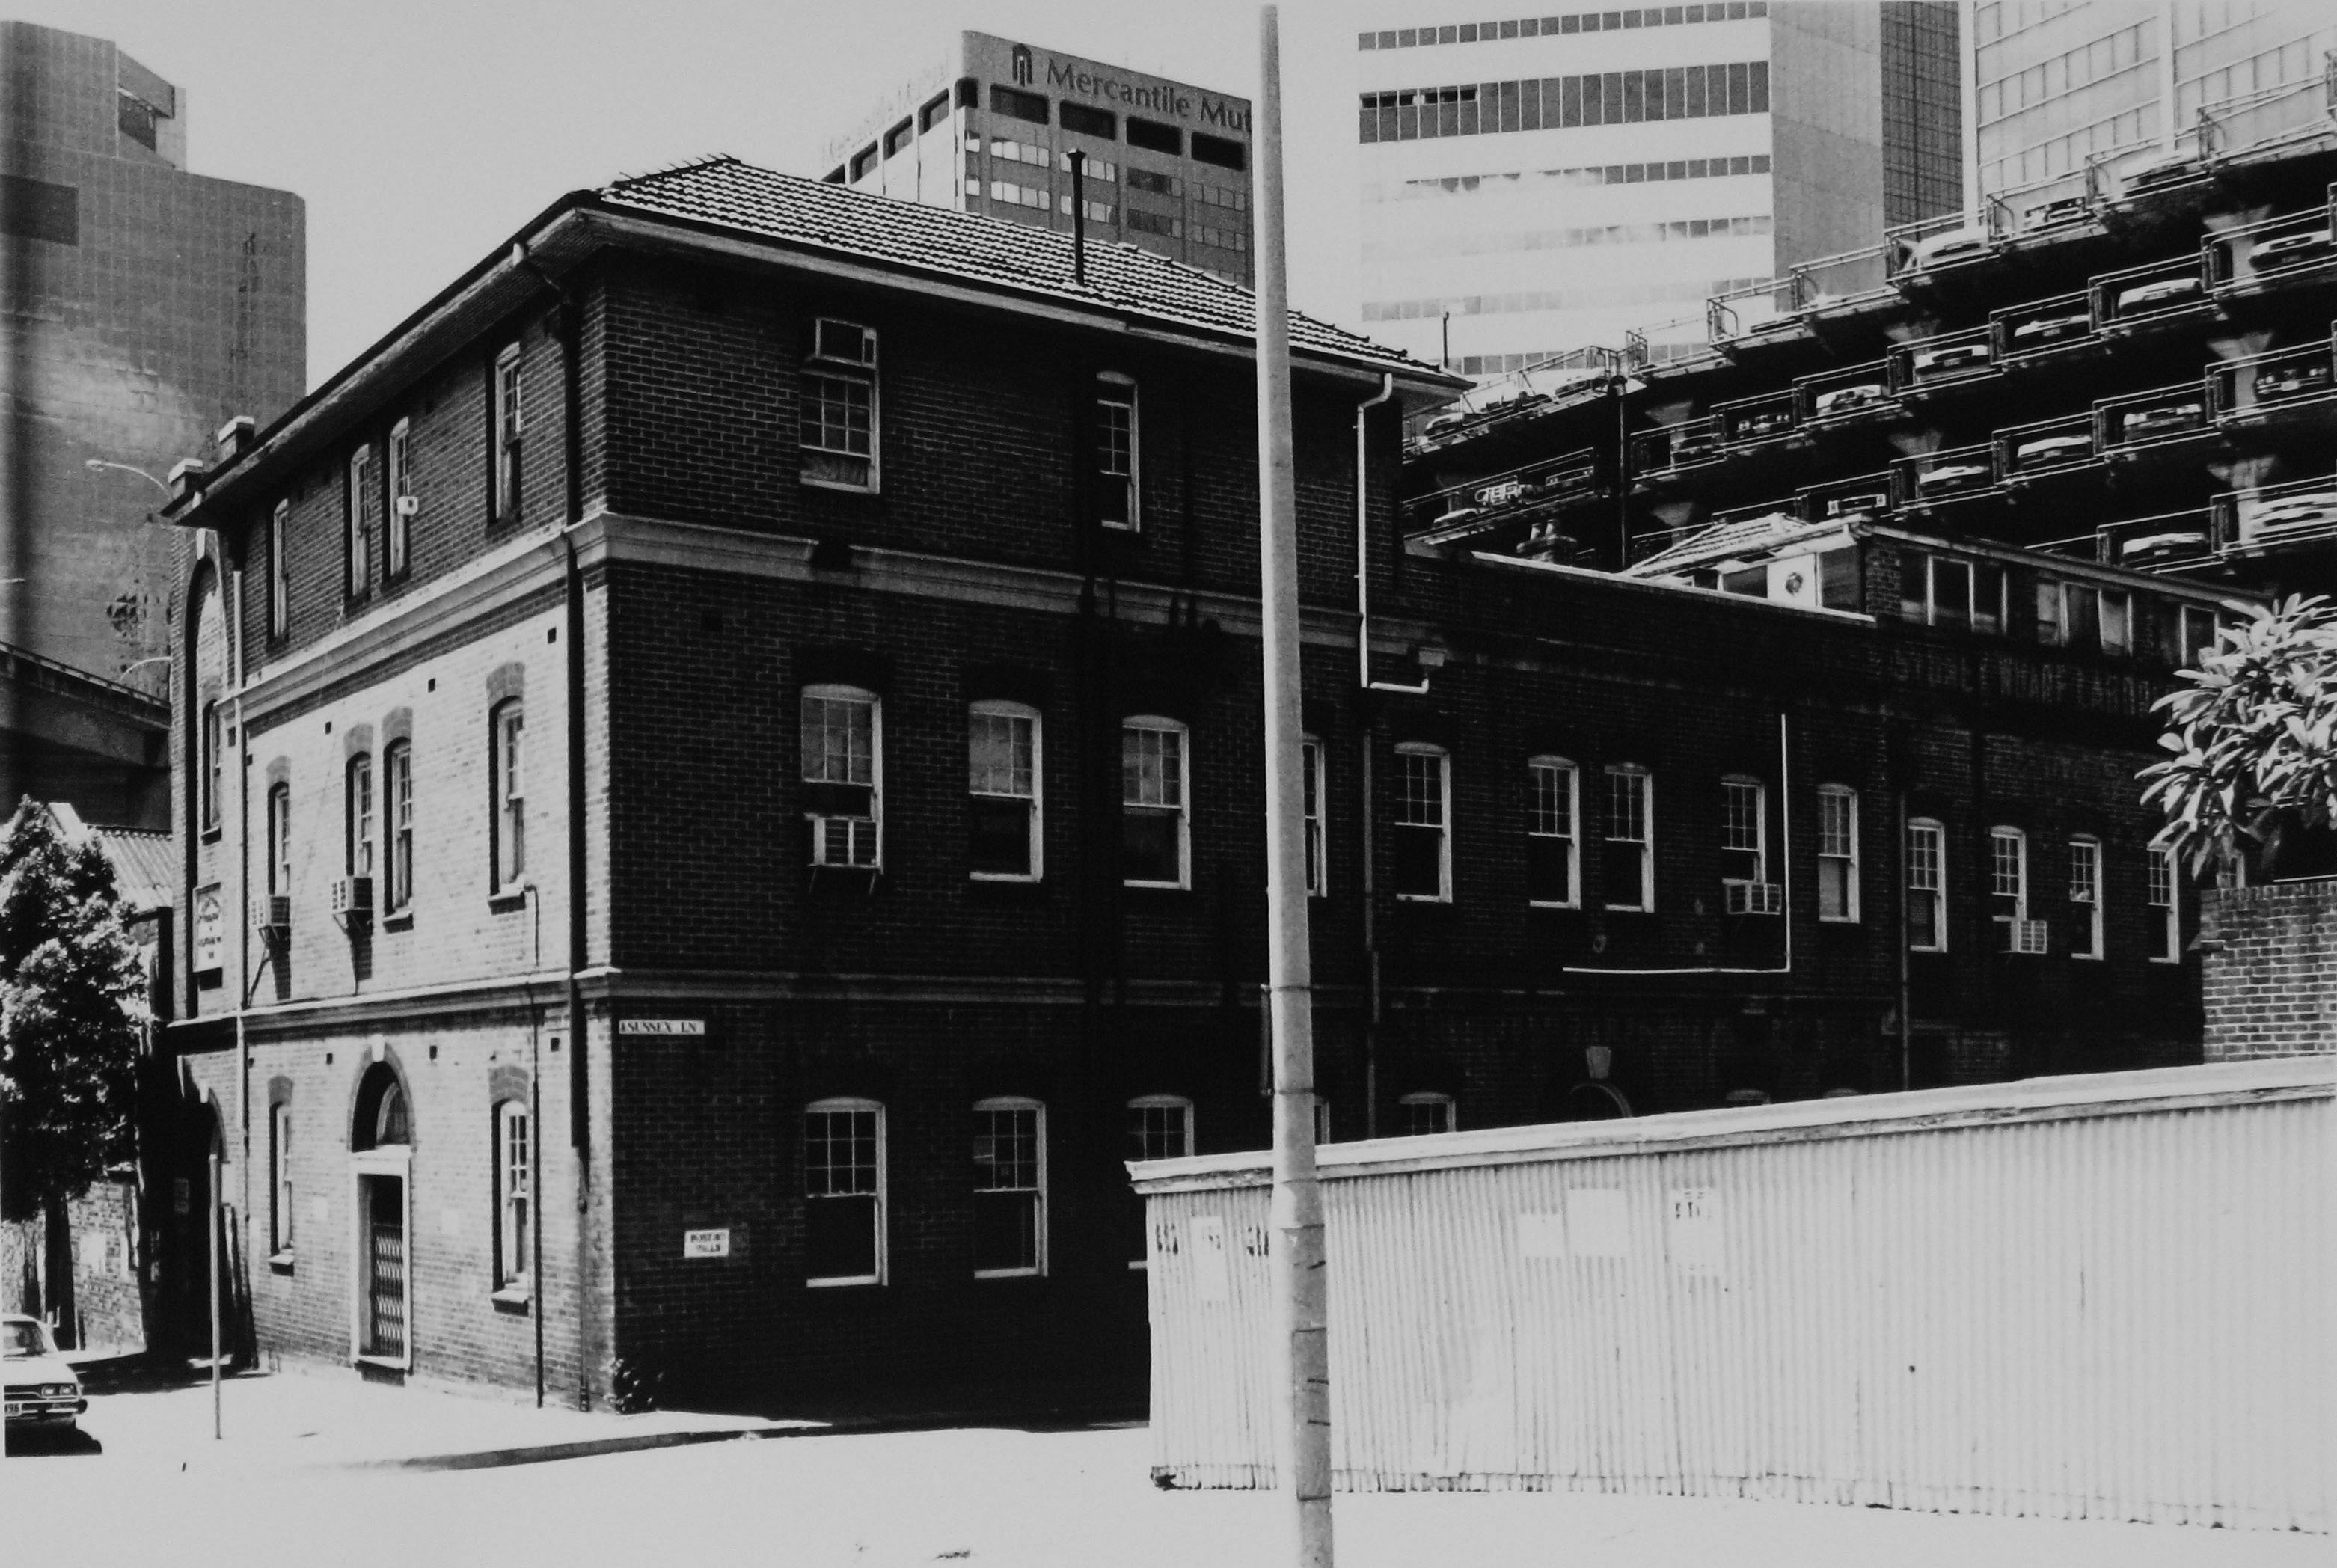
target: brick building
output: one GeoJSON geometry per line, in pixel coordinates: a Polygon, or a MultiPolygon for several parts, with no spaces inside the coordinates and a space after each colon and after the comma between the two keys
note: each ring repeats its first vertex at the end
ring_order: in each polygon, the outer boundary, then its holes
{"type": "MultiPolygon", "coordinates": [[[[396,1376],[491,1381],[600,1402],[632,1376],[662,1376],[671,1396],[1096,1377],[1141,1365],[1142,1235],[1122,1160],[1261,1144],[1262,815],[1249,295],[1198,270],[1126,247],[1090,247],[1080,277],[1070,238],[713,161],[565,197],[255,441],[237,430],[171,513],[204,540],[190,590],[184,1060],[221,1120],[260,1348],[396,1376]]],[[[1318,1033],[1331,1137],[1667,1108],[1900,1083],[1899,1019],[1914,1019],[1917,1082],[2197,1055],[2196,975],[2158,887],[2132,784],[2185,621],[2238,602],[2109,566],[2070,565],[2071,579],[2127,606],[2125,642],[2048,646],[2028,623],[1916,625],[1896,612],[1904,572],[2030,573],[2020,554],[1869,529],[1815,540],[1807,604],[1405,544],[1396,509],[1402,420],[1458,381],[1303,318],[1293,323],[1318,1033]],[[1900,796],[1924,833],[1922,946],[1900,996],[1900,796]],[[1998,932],[2076,923],[2089,937],[1998,954],[1998,932]]]]}

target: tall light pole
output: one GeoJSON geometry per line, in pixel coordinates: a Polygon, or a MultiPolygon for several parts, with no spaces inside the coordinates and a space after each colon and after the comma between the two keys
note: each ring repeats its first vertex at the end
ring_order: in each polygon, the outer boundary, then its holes
{"type": "Polygon", "coordinates": [[[1269,1007],[1274,1045],[1274,1181],[1271,1224],[1276,1359],[1285,1409],[1278,1425],[1277,1482],[1293,1501],[1289,1560],[1302,1568],[1331,1568],[1333,1553],[1324,1215],[1315,1157],[1310,951],[1303,833],[1299,615],[1280,114],[1277,8],[1268,4],[1260,12],[1260,88],[1254,144],[1257,154],[1257,398],[1259,442],[1261,593],[1268,844],[1269,1007]]]}

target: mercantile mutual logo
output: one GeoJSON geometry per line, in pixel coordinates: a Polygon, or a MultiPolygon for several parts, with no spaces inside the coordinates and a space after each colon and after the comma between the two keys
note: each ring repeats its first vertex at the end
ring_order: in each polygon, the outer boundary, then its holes
{"type": "MultiPolygon", "coordinates": [[[[1132,109],[1173,115],[1188,121],[1196,117],[1195,99],[1167,82],[1141,83],[1084,68],[1080,64],[1051,57],[1048,64],[1048,87],[1058,92],[1069,92],[1132,109]]],[[[1224,101],[1205,93],[1198,95],[1198,120],[1207,124],[1245,134],[1249,131],[1249,108],[1238,101],[1224,101]]],[[[1018,44],[1014,60],[1018,82],[1028,79],[1020,74],[1026,64],[1028,50],[1018,44]]]]}

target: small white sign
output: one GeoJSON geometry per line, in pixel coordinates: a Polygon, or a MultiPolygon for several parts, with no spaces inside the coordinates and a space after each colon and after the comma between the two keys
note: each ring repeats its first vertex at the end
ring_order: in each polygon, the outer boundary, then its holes
{"type": "Polygon", "coordinates": [[[1562,1259],[1569,1255],[1562,1216],[1552,1213],[1521,1213],[1515,1216],[1516,1244],[1521,1257],[1528,1259],[1562,1259]]]}
{"type": "Polygon", "coordinates": [[[727,1228],[685,1230],[682,1255],[685,1259],[719,1259],[730,1257],[731,1230],[727,1228]]]}
{"type": "Polygon", "coordinates": [[[1202,1303],[1224,1303],[1229,1299],[1229,1279],[1224,1220],[1218,1216],[1196,1216],[1189,1221],[1198,1298],[1202,1303]]]}
{"type": "Polygon", "coordinates": [[[1685,1274],[1716,1277],[1721,1271],[1722,1251],[1718,1197],[1716,1190],[1702,1188],[1672,1189],[1668,1195],[1668,1250],[1674,1266],[1685,1274]]]}
{"type": "Polygon", "coordinates": [[[622,1019],[618,1022],[617,1030],[620,1035],[689,1036],[703,1036],[707,1031],[703,1019],[622,1019]]]}
{"type": "Polygon", "coordinates": [[[1630,1251],[1628,1210],[1623,1191],[1613,1189],[1579,1189],[1567,1192],[1566,1214],[1572,1255],[1579,1258],[1608,1257],[1623,1258],[1630,1251]]]}
{"type": "Polygon", "coordinates": [[[192,968],[198,973],[217,970],[222,966],[224,917],[220,883],[212,883],[198,888],[193,893],[193,947],[192,968]]]}

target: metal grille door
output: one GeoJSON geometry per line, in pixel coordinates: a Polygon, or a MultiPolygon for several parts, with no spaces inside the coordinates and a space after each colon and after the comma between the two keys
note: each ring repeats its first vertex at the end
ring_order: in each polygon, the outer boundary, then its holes
{"type": "Polygon", "coordinates": [[[402,1183],[395,1178],[372,1178],[367,1182],[367,1278],[365,1354],[401,1359],[406,1352],[406,1240],[402,1183]]]}

